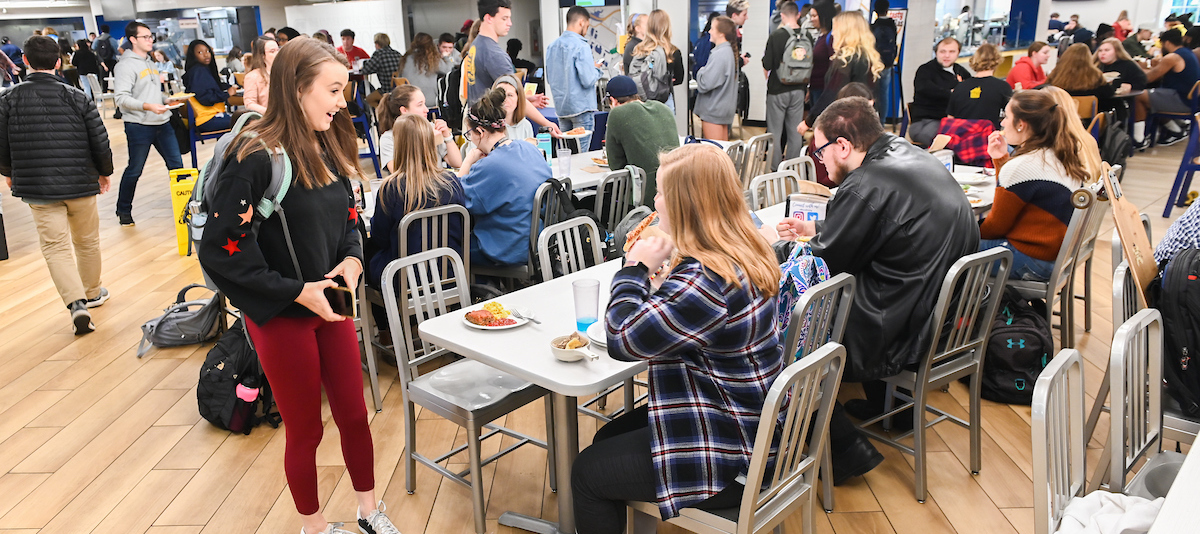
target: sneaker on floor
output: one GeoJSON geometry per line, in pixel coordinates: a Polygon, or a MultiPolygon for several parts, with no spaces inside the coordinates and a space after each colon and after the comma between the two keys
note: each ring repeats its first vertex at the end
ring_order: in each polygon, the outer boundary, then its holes
{"type": "Polygon", "coordinates": [[[1148,136],[1140,141],[1133,141],[1132,144],[1134,149],[1139,152],[1143,152],[1149,148],[1150,140],[1148,136]]]}
{"type": "Polygon", "coordinates": [[[1163,146],[1170,146],[1186,139],[1187,135],[1184,131],[1174,132],[1168,131],[1160,137],[1157,144],[1163,146]]]}
{"type": "Polygon", "coordinates": [[[70,311],[75,335],[82,335],[94,331],[95,329],[91,316],[87,308],[86,300],[81,299],[74,302],[68,307],[70,311]]]}
{"type": "Polygon", "coordinates": [[[119,222],[120,226],[135,226],[135,223],[133,219],[131,214],[118,212],[117,215],[119,222]]]}
{"type": "Polygon", "coordinates": [[[381,500],[377,506],[377,510],[365,519],[361,518],[361,512],[359,515],[358,523],[361,534],[402,534],[392,523],[385,513],[386,507],[381,500]]]}
{"type": "MultiPolygon", "coordinates": [[[[341,528],[345,524],[341,522],[336,522],[334,523],[330,523],[328,528],[323,532],[317,534],[354,534],[351,532],[341,528]]],[[[301,530],[301,534],[307,534],[303,528],[301,530]]]]}
{"type": "Polygon", "coordinates": [[[91,298],[86,300],[86,304],[87,308],[94,308],[98,307],[102,305],[109,299],[110,295],[107,289],[102,287],[99,292],[99,293],[95,298],[91,298]]]}

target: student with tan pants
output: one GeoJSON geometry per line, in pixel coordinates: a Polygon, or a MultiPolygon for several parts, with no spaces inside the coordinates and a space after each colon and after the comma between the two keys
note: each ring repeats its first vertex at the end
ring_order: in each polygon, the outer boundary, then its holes
{"type": "Polygon", "coordinates": [[[70,313],[75,335],[81,335],[95,330],[88,309],[103,304],[109,297],[108,291],[100,285],[101,259],[99,240],[99,221],[96,195],[107,191],[113,166],[108,137],[97,109],[80,90],[67,85],[53,73],[60,63],[59,46],[49,37],[33,36],[25,44],[25,60],[30,70],[26,80],[0,96],[0,174],[4,175],[13,195],[29,204],[51,277],[70,313]]]}

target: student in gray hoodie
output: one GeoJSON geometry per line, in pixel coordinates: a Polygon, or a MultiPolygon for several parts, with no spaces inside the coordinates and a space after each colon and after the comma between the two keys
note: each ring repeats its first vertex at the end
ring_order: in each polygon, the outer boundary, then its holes
{"type": "Polygon", "coordinates": [[[154,33],[144,24],[135,22],[126,25],[126,37],[132,45],[131,53],[122,54],[120,61],[114,69],[116,104],[121,108],[128,149],[128,164],[121,178],[115,212],[122,226],[133,226],[134,222],[131,214],[134,194],[151,146],[155,147],[171,171],[183,167],[179,146],[173,129],[169,123],[170,111],[167,105],[175,101],[165,102],[161,87],[161,79],[155,63],[149,56],[154,44],[154,33]]]}
{"type": "Polygon", "coordinates": [[[736,25],[729,17],[716,17],[709,32],[713,48],[707,64],[699,70],[696,77],[697,85],[697,94],[694,111],[702,121],[702,134],[706,139],[727,140],[729,134],[728,127],[731,123],[736,112],[739,65],[737,46],[736,25]]]}

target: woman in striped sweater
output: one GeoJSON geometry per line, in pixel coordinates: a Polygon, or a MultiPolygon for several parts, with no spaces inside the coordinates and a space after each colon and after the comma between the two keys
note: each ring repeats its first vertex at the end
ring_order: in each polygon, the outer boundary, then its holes
{"type": "Polygon", "coordinates": [[[1065,236],[1074,208],[1071,202],[1071,193],[1083,184],[1094,180],[1081,157],[1085,147],[1068,129],[1068,121],[1074,120],[1074,110],[1060,106],[1052,96],[1042,91],[1025,91],[1015,94],[1006,107],[1001,122],[1001,130],[989,135],[988,151],[997,169],[999,181],[992,210],[980,226],[981,250],[999,246],[1010,249],[1015,257],[1010,278],[1043,281],[1048,279],[1065,236]],[[1010,157],[1008,152],[1009,144],[1017,148],[1010,157]]]}

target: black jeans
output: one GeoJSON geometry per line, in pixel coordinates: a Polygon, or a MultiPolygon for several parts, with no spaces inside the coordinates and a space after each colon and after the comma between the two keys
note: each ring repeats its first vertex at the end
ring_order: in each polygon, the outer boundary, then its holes
{"type": "MultiPolygon", "coordinates": [[[[591,445],[580,453],[573,465],[572,476],[576,530],[578,534],[619,534],[624,531],[626,516],[625,501],[653,502],[656,498],[657,476],[651,457],[650,432],[648,425],[648,409],[644,406],[614,420],[598,430],[591,445]]],[[[743,484],[732,482],[724,490],[696,506],[700,509],[711,510],[735,507],[740,503],[744,490],[743,484]]]]}

